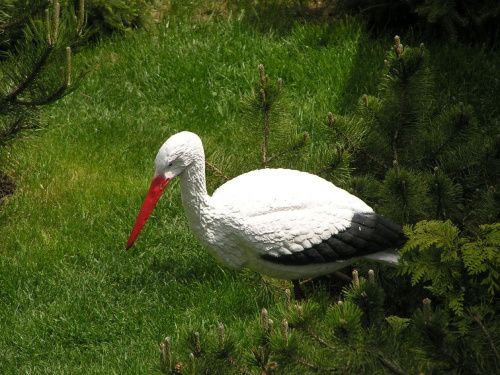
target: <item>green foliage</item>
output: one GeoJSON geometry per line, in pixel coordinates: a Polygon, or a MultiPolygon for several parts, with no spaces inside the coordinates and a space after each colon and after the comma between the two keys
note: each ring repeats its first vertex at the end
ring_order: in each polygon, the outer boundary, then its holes
{"type": "Polygon", "coordinates": [[[94,39],[101,39],[103,35],[115,33],[123,33],[148,25],[151,21],[151,15],[153,10],[151,5],[151,1],[147,0],[87,0],[87,22],[89,30],[89,36],[94,39]]]}
{"type": "Polygon", "coordinates": [[[382,321],[384,312],[383,305],[385,298],[385,294],[383,289],[373,281],[369,281],[366,279],[360,279],[358,283],[354,282],[349,287],[345,287],[343,291],[346,299],[352,302],[362,310],[362,318],[361,322],[363,327],[368,328],[373,327],[382,321]]]}
{"type": "Polygon", "coordinates": [[[454,1],[432,0],[426,0],[416,8],[416,12],[427,20],[428,23],[433,24],[440,23],[448,35],[453,40],[457,40],[457,28],[464,27],[468,24],[468,19],[460,14],[457,8],[457,3],[454,1]]]}
{"type": "MultiPolygon", "coordinates": [[[[487,21],[498,22],[500,14],[500,5],[495,0],[483,0],[472,2],[461,0],[452,1],[438,0],[423,0],[417,2],[415,8],[415,12],[426,20],[430,24],[437,25],[439,31],[443,32],[453,41],[458,40],[459,30],[468,31],[477,31],[477,28],[484,25],[487,21]]],[[[480,30],[485,34],[485,29],[480,30]]]]}
{"type": "MultiPolygon", "coordinates": [[[[245,158],[240,159],[240,165],[234,162],[229,165],[225,164],[223,173],[210,162],[207,163],[216,176],[228,179],[227,175],[236,176],[246,171],[260,168],[288,166],[299,158],[300,153],[304,151],[305,147],[308,143],[308,135],[306,131],[299,135],[290,123],[287,114],[286,104],[281,79],[274,81],[270,79],[269,75],[265,74],[263,65],[259,65],[259,80],[255,83],[251,93],[242,96],[242,111],[244,120],[246,124],[246,131],[241,137],[242,144],[248,145],[248,152],[245,158]]],[[[224,164],[222,161],[216,164],[224,164]]]]}
{"type": "Polygon", "coordinates": [[[463,316],[466,307],[475,305],[479,303],[491,303],[494,297],[500,290],[500,224],[482,225],[477,232],[467,235],[461,231],[449,221],[444,222],[436,221],[422,221],[413,226],[406,227],[405,231],[410,238],[402,250],[405,266],[399,271],[403,274],[411,274],[412,284],[423,283],[434,294],[445,300],[446,304],[456,315],[463,316]]]}
{"type": "Polygon", "coordinates": [[[387,56],[377,96],[363,96],[360,100],[358,112],[353,115],[334,117],[330,115],[327,124],[334,137],[350,153],[350,165],[355,168],[351,185],[352,191],[376,206],[380,213],[400,223],[414,223],[424,219],[449,219],[463,226],[466,222],[478,224],[496,222],[499,218],[499,205],[491,199],[477,200],[475,196],[495,194],[500,188],[498,179],[492,175],[500,173],[497,130],[495,124],[480,124],[472,108],[461,103],[442,109],[434,109],[432,103],[437,101],[432,95],[434,83],[429,54],[421,44],[418,48],[404,47],[396,36],[394,46],[387,56]],[[359,179],[372,182],[372,191],[360,190],[353,186],[359,179]]]}
{"type": "Polygon", "coordinates": [[[495,295],[500,289],[500,250],[500,223],[492,225],[482,225],[475,241],[471,241],[463,244],[462,249],[462,254],[464,265],[470,275],[476,275],[483,279],[481,282],[482,285],[486,285],[490,294],[495,295]]]}
{"type": "MultiPolygon", "coordinates": [[[[20,133],[26,130],[39,128],[41,124],[41,108],[54,102],[75,89],[79,76],[72,73],[71,55],[71,46],[77,42],[83,30],[82,18],[76,17],[74,11],[71,7],[64,7],[61,11],[61,5],[55,0],[49,10],[40,8],[46,3],[38,3],[34,10],[29,10],[24,3],[20,2],[25,13],[16,10],[6,18],[7,22],[1,25],[8,29],[22,30],[22,36],[4,52],[0,75],[0,147],[4,146],[20,133]]],[[[7,33],[3,38],[3,45],[9,44],[11,35],[7,33]]]]}
{"type": "Polygon", "coordinates": [[[26,0],[8,1],[0,2],[0,52],[0,62],[5,58],[4,52],[11,50],[20,38],[22,38],[24,28],[31,17],[38,14],[42,14],[43,11],[49,7],[49,0],[37,0],[33,1],[26,0]]]}
{"type": "MultiPolygon", "coordinates": [[[[178,373],[231,374],[250,374],[257,371],[261,374],[291,374],[332,373],[355,374],[361,373],[382,374],[440,373],[446,371],[456,374],[470,374],[493,373],[500,369],[500,364],[497,347],[500,342],[500,335],[497,330],[498,322],[493,318],[492,309],[481,306],[466,311],[461,322],[453,322],[446,309],[432,307],[431,300],[425,299],[421,307],[409,317],[385,316],[384,305],[385,301],[384,292],[373,276],[373,271],[369,271],[369,279],[359,278],[354,270],[352,284],[344,289],[342,301],[322,307],[311,300],[291,307],[289,290],[286,291],[285,303],[278,304],[275,314],[264,309],[241,341],[234,340],[228,350],[221,350],[220,327],[218,344],[214,345],[199,338],[213,337],[213,331],[196,333],[190,347],[190,368],[196,371],[178,373]]],[[[166,359],[160,359],[160,363],[167,363],[166,359]]],[[[160,343],[160,353],[164,344],[160,343]]]]}
{"type": "Polygon", "coordinates": [[[307,134],[304,135],[304,139],[298,139],[292,145],[292,136],[288,124],[286,123],[282,85],[282,80],[272,81],[269,76],[265,74],[263,65],[259,65],[259,81],[255,83],[254,88],[251,94],[243,97],[243,104],[250,137],[262,136],[261,161],[261,167],[265,168],[271,165],[272,161],[288,152],[302,147],[307,139],[307,134]]]}

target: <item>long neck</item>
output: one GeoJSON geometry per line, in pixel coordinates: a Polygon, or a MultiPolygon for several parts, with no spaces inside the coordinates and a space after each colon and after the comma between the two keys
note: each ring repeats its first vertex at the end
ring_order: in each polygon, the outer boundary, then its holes
{"type": "Polygon", "coordinates": [[[184,208],[190,227],[193,233],[205,248],[208,251],[220,262],[232,268],[241,269],[246,262],[246,258],[231,246],[226,247],[221,245],[220,241],[221,237],[230,233],[223,223],[220,219],[221,214],[220,207],[214,204],[212,198],[207,194],[205,172],[205,164],[204,159],[194,162],[180,174],[181,191],[181,195],[184,208]]]}
{"type": "Polygon", "coordinates": [[[191,226],[194,231],[202,229],[203,223],[202,225],[203,218],[206,214],[210,199],[207,193],[205,173],[205,163],[203,157],[191,163],[180,175],[181,195],[185,212],[191,226]]]}

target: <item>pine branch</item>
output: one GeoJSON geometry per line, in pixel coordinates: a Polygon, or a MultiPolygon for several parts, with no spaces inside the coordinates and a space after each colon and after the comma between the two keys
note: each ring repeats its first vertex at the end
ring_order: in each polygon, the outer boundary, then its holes
{"type": "Polygon", "coordinates": [[[222,171],[215,166],[215,165],[208,161],[205,161],[205,164],[215,172],[217,176],[226,180],[227,181],[231,180],[230,179],[229,177],[225,175],[222,171]]]}
{"type": "Polygon", "coordinates": [[[339,134],[345,139],[352,149],[356,151],[361,153],[384,169],[388,170],[390,167],[382,161],[377,158],[369,153],[358,145],[346,134],[338,129],[334,126],[336,121],[331,112],[328,112],[328,124],[333,131],[339,134]]]}
{"type": "Polygon", "coordinates": [[[491,337],[485,327],[482,323],[478,315],[474,314],[474,320],[476,321],[485,337],[498,363],[500,363],[500,356],[495,345],[492,340],[491,337]]]}
{"type": "Polygon", "coordinates": [[[336,368],[324,368],[319,365],[308,362],[299,358],[293,357],[292,356],[291,360],[297,363],[314,371],[319,372],[317,371],[328,372],[335,372],[340,371],[336,368]]]}
{"type": "Polygon", "coordinates": [[[308,136],[307,132],[304,132],[303,137],[299,142],[289,148],[278,153],[272,156],[266,160],[266,164],[268,164],[273,160],[286,154],[295,151],[299,149],[305,145],[308,138],[308,136]]]}
{"type": "Polygon", "coordinates": [[[9,126],[0,133],[0,146],[2,146],[6,144],[7,140],[12,138],[18,133],[19,133],[24,130],[30,130],[38,128],[38,127],[34,125],[32,126],[22,126],[23,122],[23,118],[19,118],[19,119],[15,121],[9,126]]]}
{"type": "Polygon", "coordinates": [[[308,331],[308,334],[312,336],[315,340],[319,342],[320,344],[329,349],[335,349],[335,346],[332,345],[320,337],[315,333],[311,331],[308,331]]]}
{"type": "Polygon", "coordinates": [[[396,366],[392,361],[385,357],[381,355],[378,355],[377,357],[382,366],[388,370],[393,374],[398,375],[406,375],[406,373],[396,366]]]}
{"type": "Polygon", "coordinates": [[[251,374],[244,370],[231,356],[227,356],[226,359],[228,362],[230,364],[236,369],[239,374],[246,375],[251,375],[251,374]]]}
{"type": "Polygon", "coordinates": [[[81,36],[82,35],[85,23],[85,0],[79,0],[79,6],[77,20],[77,34],[81,36]]]}
{"type": "Polygon", "coordinates": [[[363,95],[363,103],[365,107],[368,111],[369,113],[376,121],[380,126],[382,128],[384,128],[384,123],[382,119],[377,114],[369,105],[368,101],[368,97],[365,93],[365,95],[363,95]]]}
{"type": "Polygon", "coordinates": [[[397,144],[398,139],[399,135],[399,131],[403,121],[403,109],[405,109],[408,92],[408,86],[405,86],[405,88],[402,94],[402,96],[400,106],[400,110],[398,114],[398,120],[396,128],[393,137],[392,144],[393,156],[393,160],[398,161],[397,144]]]}
{"type": "Polygon", "coordinates": [[[10,102],[14,102],[19,95],[23,93],[36,78],[46,63],[51,51],[51,47],[47,47],[44,52],[34,66],[31,72],[21,84],[15,89],[5,96],[4,100],[10,102]]]}
{"type": "Polygon", "coordinates": [[[31,12],[18,19],[11,22],[7,22],[0,24],[0,30],[18,26],[24,24],[37,13],[46,8],[48,1],[46,3],[32,9],[31,8],[31,12]]]}
{"type": "MultiPolygon", "coordinates": [[[[269,112],[267,109],[264,113],[263,131],[262,152],[262,165],[265,169],[266,168],[269,161],[267,158],[267,146],[268,142],[269,124],[269,112]]],[[[266,95],[265,94],[263,90],[261,91],[262,95],[266,95]]]]}
{"type": "Polygon", "coordinates": [[[460,134],[460,132],[468,123],[464,115],[464,106],[462,102],[459,103],[460,109],[460,116],[456,127],[446,138],[435,150],[409,162],[409,165],[412,166],[422,161],[434,158],[441,153],[442,150],[453,140],[460,134]]]}
{"type": "Polygon", "coordinates": [[[49,104],[62,97],[65,93],[68,88],[68,87],[64,82],[59,88],[59,89],[49,96],[43,99],[30,101],[21,100],[15,99],[17,100],[12,100],[11,103],[28,107],[32,107],[41,106],[49,104]]]}
{"type": "Polygon", "coordinates": [[[406,375],[406,373],[401,369],[392,361],[388,358],[383,355],[382,354],[379,350],[375,349],[366,349],[362,351],[364,351],[368,353],[376,355],[377,358],[381,365],[393,374],[398,375],[406,375]]]}
{"type": "MultiPolygon", "coordinates": [[[[403,121],[403,111],[406,106],[406,102],[408,93],[408,83],[404,87],[400,104],[400,109],[398,115],[398,120],[396,128],[393,137],[392,145],[393,153],[393,160],[398,161],[398,156],[397,152],[396,145],[398,139],[399,131],[403,121]]],[[[395,36],[396,45],[394,46],[397,57],[399,59],[401,58],[403,51],[403,46],[400,42],[399,36],[395,36]]]]}
{"type": "MultiPolygon", "coordinates": [[[[262,165],[265,169],[268,163],[267,156],[267,151],[269,128],[269,110],[270,110],[269,106],[264,106],[264,114],[263,127],[262,156],[262,165]]],[[[261,86],[262,87],[260,91],[261,99],[261,103],[266,103],[266,99],[265,86],[269,79],[264,73],[264,68],[263,64],[258,66],[260,76],[261,86]]]]}
{"type": "Polygon", "coordinates": [[[335,170],[340,164],[340,159],[336,160],[338,161],[329,164],[320,169],[313,172],[311,174],[320,175],[330,171],[335,170]]]}

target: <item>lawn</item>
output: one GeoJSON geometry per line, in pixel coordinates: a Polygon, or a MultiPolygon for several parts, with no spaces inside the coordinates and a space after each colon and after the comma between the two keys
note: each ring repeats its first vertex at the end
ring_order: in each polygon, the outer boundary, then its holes
{"type": "MultiPolygon", "coordinates": [[[[0,218],[0,374],[141,374],[158,372],[157,345],[167,335],[172,337],[175,355],[184,362],[188,356],[182,340],[191,328],[215,330],[220,321],[242,341],[263,306],[272,311],[282,298],[281,284],[269,285],[249,270],[238,273],[218,265],[194,239],[184,218],[178,183],[173,183],[159,203],[137,243],[127,252],[124,246],[154,171],[154,158],[159,147],[171,135],[184,129],[198,133],[204,141],[208,158],[217,164],[223,156],[242,164],[249,153],[259,153],[258,139],[253,142],[238,142],[246,137],[241,100],[258,78],[258,65],[262,63],[272,79],[282,78],[288,104],[290,126],[298,133],[306,130],[311,135],[311,148],[322,142],[321,125],[328,112],[343,114],[354,109],[363,93],[375,93],[385,53],[393,43],[389,35],[374,40],[359,22],[349,18],[326,24],[296,24],[285,32],[257,32],[237,15],[189,20],[168,17],[154,29],[117,37],[81,52],[74,60],[75,67],[88,69],[80,88],[44,113],[49,124],[48,130],[18,141],[1,156],[16,181],[17,191],[1,205],[0,218]]],[[[440,101],[470,101],[482,110],[495,100],[478,102],[495,90],[484,82],[499,81],[492,66],[497,61],[483,49],[452,48],[430,45],[438,72],[436,83],[440,101]],[[451,61],[464,76],[448,72],[451,61]]],[[[320,290],[307,290],[313,300],[325,299],[325,293],[320,290]]],[[[499,108],[492,108],[485,116],[498,115],[499,108]]],[[[210,190],[222,181],[210,179],[210,190]]],[[[408,43],[419,44],[408,36],[408,43]]]]}

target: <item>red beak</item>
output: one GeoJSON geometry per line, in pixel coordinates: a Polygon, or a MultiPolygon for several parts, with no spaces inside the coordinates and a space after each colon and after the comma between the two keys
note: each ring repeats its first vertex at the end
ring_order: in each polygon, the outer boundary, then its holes
{"type": "Polygon", "coordinates": [[[131,247],[138,237],[142,229],[155,206],[162,194],[164,190],[170,181],[170,179],[165,179],[163,176],[159,175],[152,180],[151,184],[135,223],[126,246],[127,251],[131,247]]]}

